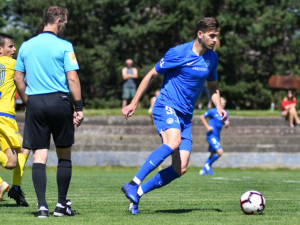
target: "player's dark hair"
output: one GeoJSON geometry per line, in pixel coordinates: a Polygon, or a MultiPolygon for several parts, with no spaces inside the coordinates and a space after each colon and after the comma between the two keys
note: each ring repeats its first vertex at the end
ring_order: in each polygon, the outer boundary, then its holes
{"type": "Polygon", "coordinates": [[[219,23],[217,19],[209,17],[204,17],[204,18],[198,21],[195,28],[196,35],[199,30],[205,33],[205,32],[213,30],[215,30],[219,29],[219,23]]]}
{"type": "Polygon", "coordinates": [[[0,46],[3,47],[4,47],[5,43],[5,40],[12,40],[13,42],[13,40],[12,36],[2,33],[0,33],[0,46]]]}
{"type": "Polygon", "coordinates": [[[68,14],[68,10],[65,8],[64,8],[57,6],[52,6],[45,10],[44,15],[44,25],[50,24],[54,24],[56,20],[60,18],[62,21],[63,23],[67,18],[68,14]]]}

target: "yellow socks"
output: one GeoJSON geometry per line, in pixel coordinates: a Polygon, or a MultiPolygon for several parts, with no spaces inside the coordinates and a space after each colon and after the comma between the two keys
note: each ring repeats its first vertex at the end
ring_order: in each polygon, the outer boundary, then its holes
{"type": "Polygon", "coordinates": [[[0,151],[0,164],[4,169],[7,164],[8,160],[8,159],[6,154],[2,151],[0,151]]]}
{"type": "Polygon", "coordinates": [[[18,163],[16,167],[14,168],[13,179],[13,185],[21,186],[22,177],[24,172],[24,168],[27,160],[28,159],[28,155],[22,154],[23,153],[18,153],[18,163]]]}

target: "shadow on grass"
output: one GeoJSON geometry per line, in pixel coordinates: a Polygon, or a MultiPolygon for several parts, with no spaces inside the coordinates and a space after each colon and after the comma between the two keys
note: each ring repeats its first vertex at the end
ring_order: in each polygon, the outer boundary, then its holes
{"type": "MultiPolygon", "coordinates": [[[[29,212],[28,214],[34,215],[36,218],[38,214],[38,211],[33,211],[35,212],[29,212]]],[[[53,215],[54,211],[49,211],[49,217],[55,217],[53,215]]],[[[75,210],[75,216],[80,215],[80,212],[79,212],[75,210]]]]}
{"type": "Polygon", "coordinates": [[[15,204],[0,204],[0,208],[3,207],[11,208],[22,207],[22,206],[15,204]]]}
{"type": "Polygon", "coordinates": [[[195,208],[191,209],[177,209],[161,210],[157,210],[154,212],[159,213],[165,213],[178,214],[189,213],[193,211],[208,211],[223,212],[225,212],[220,209],[214,208],[202,208],[204,209],[198,208],[195,208]]]}

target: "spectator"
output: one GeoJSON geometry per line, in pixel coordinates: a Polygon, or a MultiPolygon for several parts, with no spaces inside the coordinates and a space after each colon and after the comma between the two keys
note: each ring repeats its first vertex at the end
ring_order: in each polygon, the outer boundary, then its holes
{"type": "Polygon", "coordinates": [[[297,114],[296,107],[296,98],[292,90],[288,90],[287,96],[285,97],[284,98],[281,104],[281,115],[285,118],[289,120],[290,127],[294,127],[294,122],[296,122],[296,124],[300,124],[300,122],[299,118],[297,114]]]}
{"type": "Polygon", "coordinates": [[[136,85],[134,79],[137,79],[138,77],[138,72],[136,68],[131,66],[133,65],[133,63],[132,59],[127,59],[126,62],[126,67],[123,67],[122,71],[122,75],[124,82],[123,87],[122,100],[123,98],[122,107],[125,107],[127,104],[127,100],[133,98],[136,92],[136,85]]]}

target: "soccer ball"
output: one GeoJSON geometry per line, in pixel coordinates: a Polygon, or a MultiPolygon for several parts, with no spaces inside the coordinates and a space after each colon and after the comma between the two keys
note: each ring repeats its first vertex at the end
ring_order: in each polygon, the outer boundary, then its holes
{"type": "Polygon", "coordinates": [[[241,208],[244,213],[249,215],[252,214],[262,214],[263,211],[265,207],[265,199],[261,193],[257,191],[251,190],[252,191],[248,191],[243,194],[240,199],[240,204],[241,208]]]}

